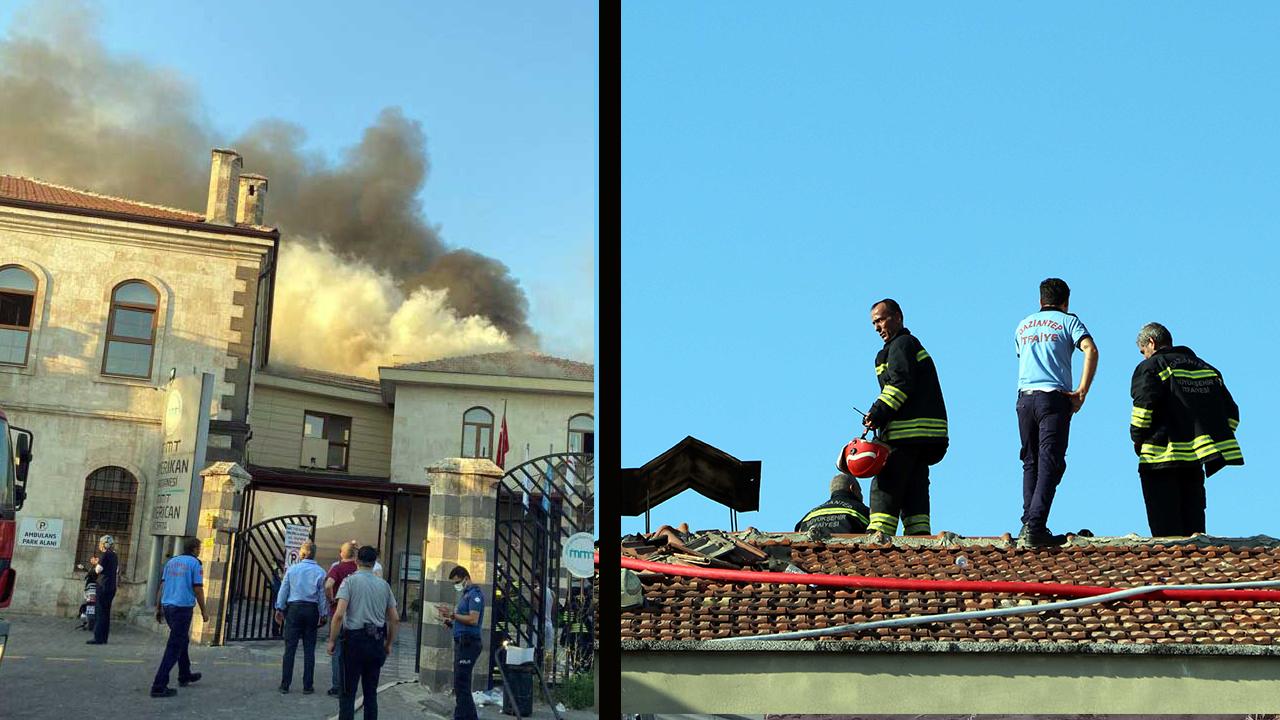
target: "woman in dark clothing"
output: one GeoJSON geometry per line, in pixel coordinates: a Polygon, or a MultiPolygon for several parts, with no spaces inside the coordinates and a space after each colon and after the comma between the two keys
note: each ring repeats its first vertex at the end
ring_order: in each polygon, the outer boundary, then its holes
{"type": "Polygon", "coordinates": [[[85,644],[107,644],[109,633],[111,606],[117,589],[118,559],[114,549],[115,541],[112,535],[103,535],[99,542],[100,559],[95,569],[98,574],[97,580],[96,613],[97,617],[94,629],[94,638],[85,644]]]}

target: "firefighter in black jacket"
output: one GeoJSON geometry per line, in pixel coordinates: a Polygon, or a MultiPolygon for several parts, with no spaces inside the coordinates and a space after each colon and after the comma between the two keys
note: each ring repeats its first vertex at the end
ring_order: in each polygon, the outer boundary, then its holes
{"type": "Polygon", "coordinates": [[[1234,432],[1239,422],[1239,410],[1218,371],[1185,346],[1173,346],[1170,331],[1160,323],[1149,323],[1140,330],[1136,343],[1146,359],[1135,368],[1131,385],[1133,404],[1130,432],[1139,461],[1139,473],[1152,536],[1186,536],[1205,531],[1205,479],[1226,465],[1243,465],[1243,456],[1234,432]]]}
{"type": "Polygon", "coordinates": [[[807,513],[795,526],[795,532],[804,532],[816,528],[822,528],[832,534],[847,533],[864,533],[867,528],[869,511],[862,498],[860,486],[853,476],[842,472],[834,477],[831,483],[831,492],[830,499],[807,513]]]}
{"type": "Polygon", "coordinates": [[[884,468],[872,482],[869,530],[895,534],[901,516],[905,535],[931,535],[929,509],[929,466],[942,460],[948,446],[946,410],[934,363],[917,338],[904,328],[901,308],[895,300],[885,299],[872,306],[871,318],[875,330],[886,342],[874,361],[881,392],[864,418],[864,426],[879,431],[879,439],[891,447],[892,451],[884,468]]]}

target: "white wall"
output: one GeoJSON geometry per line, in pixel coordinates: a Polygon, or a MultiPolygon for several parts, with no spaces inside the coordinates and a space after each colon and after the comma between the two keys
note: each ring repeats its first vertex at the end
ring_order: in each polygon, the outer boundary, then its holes
{"type": "Polygon", "coordinates": [[[551,393],[466,389],[400,384],[396,392],[391,471],[393,482],[424,483],[426,467],[441,459],[458,456],[461,451],[463,414],[471,407],[484,406],[494,414],[493,447],[497,445],[503,413],[503,399],[507,402],[507,420],[510,448],[505,466],[509,470],[523,461],[526,443],[530,444],[530,457],[535,458],[552,452],[565,452],[568,438],[568,420],[577,413],[592,414],[593,398],[589,396],[551,393]]]}

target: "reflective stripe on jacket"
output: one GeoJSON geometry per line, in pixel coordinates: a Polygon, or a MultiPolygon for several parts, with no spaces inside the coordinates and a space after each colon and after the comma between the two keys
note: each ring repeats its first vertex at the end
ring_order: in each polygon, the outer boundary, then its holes
{"type": "Polygon", "coordinates": [[[942,446],[944,453],[948,440],[947,413],[934,361],[916,338],[905,328],[887,341],[876,357],[875,366],[881,392],[867,413],[880,432],[879,439],[891,445],[926,444],[942,446]]]}
{"type": "Polygon", "coordinates": [[[1132,405],[1130,431],[1141,466],[1156,468],[1192,463],[1205,465],[1206,475],[1211,475],[1225,465],[1242,465],[1245,460],[1234,434],[1239,422],[1239,410],[1218,370],[1199,358],[1187,347],[1176,346],[1161,349],[1138,365],[1134,372],[1131,384],[1132,405]]]}
{"type": "Polygon", "coordinates": [[[816,527],[822,527],[833,533],[864,533],[868,525],[868,516],[869,510],[865,504],[855,498],[852,493],[835,493],[829,501],[818,506],[805,515],[795,526],[795,532],[803,532],[816,527]]]}

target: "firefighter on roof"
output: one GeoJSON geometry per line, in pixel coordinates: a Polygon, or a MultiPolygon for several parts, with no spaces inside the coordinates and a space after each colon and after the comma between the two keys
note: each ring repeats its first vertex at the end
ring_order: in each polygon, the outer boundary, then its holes
{"type": "Polygon", "coordinates": [[[903,326],[903,314],[896,300],[886,299],[873,304],[871,315],[873,326],[885,343],[875,359],[875,369],[881,391],[864,419],[864,426],[879,430],[879,439],[893,448],[888,461],[871,485],[871,516],[868,530],[895,534],[900,516],[907,535],[931,535],[929,509],[929,467],[942,459],[948,447],[946,410],[934,363],[917,338],[903,326]]]}
{"type": "Polygon", "coordinates": [[[1173,346],[1171,334],[1165,326],[1152,322],[1142,327],[1136,342],[1145,359],[1135,368],[1131,385],[1133,404],[1130,431],[1139,463],[1139,473],[1152,536],[1186,536],[1205,531],[1205,479],[1226,465],[1243,465],[1243,456],[1234,432],[1239,423],[1239,410],[1219,372],[1184,346],[1173,346]]]}
{"type": "Polygon", "coordinates": [[[823,528],[832,534],[864,533],[868,524],[868,509],[863,500],[859,483],[855,477],[841,471],[831,482],[831,490],[830,499],[807,513],[795,526],[795,532],[805,532],[815,528],[823,528]]]}

